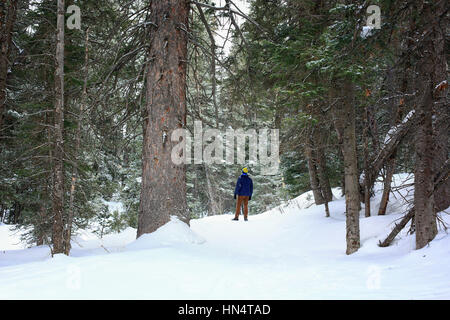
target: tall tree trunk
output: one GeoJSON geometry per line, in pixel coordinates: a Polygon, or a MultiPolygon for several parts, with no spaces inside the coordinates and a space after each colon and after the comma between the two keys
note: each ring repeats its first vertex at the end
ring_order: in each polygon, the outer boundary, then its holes
{"type": "Polygon", "coordinates": [[[318,177],[321,190],[325,202],[330,202],[333,198],[331,187],[328,176],[327,169],[325,151],[324,151],[326,143],[325,140],[325,130],[320,127],[315,129],[316,136],[315,140],[317,145],[315,156],[318,177]]]}
{"type": "Polygon", "coordinates": [[[11,49],[12,37],[12,33],[14,25],[16,19],[17,9],[17,0],[11,0],[7,1],[3,0],[0,6],[0,138],[3,134],[3,117],[6,107],[6,86],[9,62],[9,58],[11,49]]]}
{"type": "MultiPolygon", "coordinates": [[[[436,109],[439,108],[435,113],[435,118],[434,127],[435,125],[433,144],[435,147],[435,153],[433,165],[433,171],[436,172],[449,158],[449,147],[450,117],[450,109],[448,101],[445,97],[448,95],[444,92],[440,92],[443,96],[434,105],[436,109]],[[444,104],[440,103],[444,99],[444,104]]],[[[436,213],[447,209],[450,205],[450,179],[448,179],[445,184],[442,185],[440,189],[435,192],[435,201],[436,213]]],[[[446,67],[441,70],[445,71],[446,67]]]]}
{"type": "MultiPolygon", "coordinates": [[[[364,173],[368,173],[371,169],[369,165],[369,131],[368,133],[369,127],[369,110],[367,105],[365,109],[364,121],[365,123],[363,131],[363,136],[364,142],[363,146],[364,166],[364,173]]],[[[370,202],[371,196],[371,186],[368,181],[368,179],[364,179],[364,195],[365,213],[365,217],[371,217],[371,206],[370,202]]]]}
{"type": "Polygon", "coordinates": [[[77,123],[77,129],[75,137],[75,148],[73,152],[74,156],[74,165],[72,173],[69,202],[67,223],[65,233],[65,254],[69,255],[71,247],[71,243],[72,227],[74,215],[74,201],[76,188],[78,177],[78,158],[80,150],[81,138],[82,121],[84,113],[84,108],[87,102],[87,91],[88,69],[89,49],[88,51],[89,35],[89,27],[86,32],[85,43],[85,52],[84,75],[84,79],[82,95],[77,123]]]}
{"type": "Polygon", "coordinates": [[[205,176],[206,178],[207,192],[209,203],[209,209],[210,215],[217,215],[222,213],[222,208],[220,200],[220,197],[218,197],[217,193],[213,186],[211,177],[211,173],[206,164],[204,164],[205,176]]]}
{"type": "Polygon", "coordinates": [[[322,127],[316,127],[314,133],[315,131],[315,142],[317,146],[315,152],[315,161],[319,183],[321,193],[324,200],[324,205],[325,209],[326,217],[330,217],[330,213],[329,209],[328,202],[332,201],[333,197],[332,191],[327,172],[325,152],[324,153],[325,144],[324,131],[322,127]]]}
{"type": "Polygon", "coordinates": [[[64,0],[58,0],[57,13],[56,63],[55,78],[55,114],[54,137],[55,141],[54,148],[53,176],[54,174],[53,195],[53,230],[52,234],[53,250],[52,254],[64,253],[64,223],[63,219],[64,203],[64,175],[63,160],[64,154],[63,150],[64,146],[63,137],[64,113],[64,21],[64,15],[65,11],[64,0]]]}
{"type": "Polygon", "coordinates": [[[444,35],[440,24],[445,7],[446,1],[434,2],[419,1],[418,5],[420,14],[418,19],[420,19],[419,26],[416,36],[421,42],[421,47],[416,52],[418,58],[417,65],[417,87],[420,94],[417,102],[418,124],[416,129],[415,146],[416,157],[415,174],[415,190],[414,195],[416,240],[416,249],[424,248],[436,235],[437,231],[436,213],[434,206],[434,195],[430,196],[433,190],[433,174],[435,150],[434,146],[433,123],[433,116],[435,99],[434,92],[438,75],[442,75],[442,71],[438,69],[446,65],[440,61],[445,60],[443,45],[444,45],[444,35]]]}
{"type": "MultiPolygon", "coordinates": [[[[448,160],[449,148],[448,140],[449,142],[450,122],[450,110],[448,101],[445,100],[447,95],[446,93],[443,99],[445,102],[445,106],[438,102],[433,105],[439,109],[434,113],[436,116],[434,124],[435,128],[434,133],[433,145],[435,146],[435,154],[433,164],[433,172],[435,172],[448,160]]],[[[446,209],[450,206],[450,179],[448,179],[445,184],[442,185],[440,189],[435,192],[434,196],[436,211],[437,213],[446,209]]],[[[446,68],[442,69],[446,71],[446,68]]]]}
{"type": "Polygon", "coordinates": [[[341,90],[341,95],[343,102],[342,106],[333,108],[335,113],[335,122],[337,133],[342,132],[342,150],[344,161],[345,187],[346,213],[346,240],[347,246],[346,253],[351,254],[357,251],[360,246],[360,238],[359,219],[360,197],[358,175],[358,162],[356,148],[355,110],[353,103],[353,84],[348,80],[344,80],[341,90]]]}
{"type": "MultiPolygon", "coordinates": [[[[448,96],[448,90],[449,86],[447,76],[448,67],[446,57],[445,46],[446,42],[445,37],[446,26],[448,28],[448,1],[445,7],[446,1],[442,1],[438,5],[435,15],[435,19],[439,19],[434,26],[434,36],[433,40],[434,50],[434,69],[432,73],[433,95],[433,112],[434,116],[433,127],[434,131],[433,143],[435,150],[433,165],[433,171],[437,173],[449,158],[449,145],[450,123],[450,110],[448,96]],[[441,15],[447,10],[446,18],[441,15]]],[[[450,205],[450,178],[434,193],[435,207],[436,213],[447,209],[450,205]]]]}
{"type": "Polygon", "coordinates": [[[169,221],[171,215],[178,216],[182,221],[189,223],[186,199],[186,170],[185,165],[175,165],[171,159],[172,147],[179,142],[172,143],[171,134],[174,129],[184,128],[186,123],[186,73],[189,5],[187,0],[170,0],[166,1],[151,1],[149,18],[154,23],[149,38],[149,59],[146,80],[146,114],[144,126],[143,152],[142,163],[142,181],[137,236],[152,232],[169,221]]]}
{"type": "Polygon", "coordinates": [[[315,162],[313,149],[314,147],[312,138],[309,136],[304,146],[305,154],[307,160],[310,183],[310,186],[312,190],[315,202],[315,204],[319,205],[325,203],[325,200],[322,194],[319,182],[319,178],[317,172],[316,164],[315,162]]]}

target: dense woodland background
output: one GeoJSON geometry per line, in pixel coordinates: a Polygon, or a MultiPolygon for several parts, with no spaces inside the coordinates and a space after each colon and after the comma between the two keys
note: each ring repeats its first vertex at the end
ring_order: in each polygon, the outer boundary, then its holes
{"type": "Polygon", "coordinates": [[[365,205],[365,216],[385,214],[393,173],[406,172],[416,175],[414,201],[397,230],[413,219],[411,231],[416,233],[416,248],[424,247],[435,236],[440,220],[437,214],[450,206],[449,155],[450,110],[448,101],[449,5],[447,1],[396,1],[252,0],[247,14],[234,1],[136,0],[65,0],[1,0],[0,5],[1,52],[0,59],[0,216],[3,222],[28,230],[26,237],[30,244],[50,244],[54,253],[70,253],[70,236],[78,229],[95,224],[100,234],[119,231],[130,225],[138,230],[138,235],[156,230],[174,214],[186,222],[193,218],[227,213],[234,210],[234,185],[242,166],[217,164],[175,166],[170,161],[171,142],[160,138],[179,126],[192,130],[195,119],[202,121],[204,127],[257,129],[267,127],[280,129],[280,174],[271,176],[261,175],[259,164],[247,163],[256,188],[250,206],[250,214],[256,214],[311,189],[317,204],[325,204],[324,216],[332,215],[326,204],[332,200],[331,188],[340,186],[346,197],[347,215],[347,254],[359,249],[359,213],[362,203],[368,203],[376,180],[382,180],[386,189],[378,212],[365,205]],[[72,15],[65,10],[74,3],[81,9],[81,29],[68,29],[64,21],[72,15]],[[381,9],[381,29],[367,28],[368,5],[378,5],[381,9]],[[125,213],[110,212],[104,202],[113,200],[123,202],[125,213]]]}

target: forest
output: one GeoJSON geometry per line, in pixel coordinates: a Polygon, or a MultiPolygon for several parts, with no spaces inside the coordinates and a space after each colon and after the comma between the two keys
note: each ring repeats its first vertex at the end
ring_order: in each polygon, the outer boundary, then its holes
{"type": "Polygon", "coordinates": [[[311,190],[314,204],[320,206],[323,219],[330,219],[337,214],[330,205],[335,199],[332,190],[337,187],[345,202],[345,253],[350,256],[361,248],[360,221],[369,217],[387,215],[393,192],[409,189],[406,208],[396,222],[385,228],[386,237],[378,242],[381,247],[388,247],[402,230],[415,237],[415,250],[428,246],[441,229],[447,229],[446,210],[450,205],[449,154],[450,109],[448,100],[449,4],[446,0],[373,0],[369,1],[325,0],[134,0],[2,0],[0,4],[0,221],[22,231],[22,239],[30,246],[47,246],[52,254],[71,254],[72,240],[78,231],[91,227],[99,237],[120,232],[130,227],[136,229],[136,237],[155,232],[175,217],[188,225],[196,219],[233,213],[237,206],[232,194],[243,166],[248,169],[254,185],[253,196],[249,202],[249,219],[311,190]],[[223,161],[224,139],[203,132],[224,133],[235,144],[230,129],[244,133],[242,146],[223,161]],[[271,140],[265,147],[276,159],[276,171],[266,174],[261,153],[252,153],[252,148],[264,138],[271,140]],[[412,180],[393,186],[393,177],[401,172],[413,176],[412,180]],[[194,161],[173,163],[173,150],[194,161]],[[374,206],[374,185],[382,184],[381,197],[374,206]],[[109,202],[120,203],[123,210],[109,210],[109,202]],[[201,159],[205,152],[214,153],[213,159],[201,159]],[[193,147],[186,148],[187,132],[193,147]],[[178,136],[173,135],[177,129],[185,130],[178,136]],[[264,130],[266,135],[254,138],[264,130]]]}

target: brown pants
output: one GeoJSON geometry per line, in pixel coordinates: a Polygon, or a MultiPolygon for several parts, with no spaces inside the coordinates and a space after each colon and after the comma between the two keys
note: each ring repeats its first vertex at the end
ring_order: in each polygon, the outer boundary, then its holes
{"type": "Polygon", "coordinates": [[[248,214],[248,206],[249,196],[244,196],[238,195],[236,209],[235,218],[238,219],[240,214],[240,209],[242,202],[244,206],[243,215],[244,213],[244,218],[247,218],[248,214]]]}

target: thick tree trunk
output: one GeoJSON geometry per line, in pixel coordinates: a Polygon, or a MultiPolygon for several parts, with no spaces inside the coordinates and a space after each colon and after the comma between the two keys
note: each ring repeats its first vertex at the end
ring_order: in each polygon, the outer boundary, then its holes
{"type": "MultiPolygon", "coordinates": [[[[436,173],[449,158],[450,110],[448,96],[448,85],[447,72],[448,68],[445,51],[445,26],[448,31],[448,12],[446,20],[443,16],[435,25],[433,41],[434,49],[434,68],[431,75],[433,88],[433,112],[434,116],[433,127],[434,131],[433,143],[435,150],[433,165],[433,171],[436,173]]],[[[447,209],[450,205],[450,180],[447,180],[434,195],[436,213],[447,209]]],[[[446,10],[448,10],[448,3],[445,9],[445,0],[438,5],[435,16],[440,15],[446,10]]]]}
{"type": "MultiPolygon", "coordinates": [[[[434,113],[436,115],[434,135],[433,144],[435,147],[435,153],[433,165],[435,171],[444,163],[448,160],[449,147],[450,117],[450,108],[447,101],[444,106],[438,101],[434,106],[440,109],[434,113]]],[[[447,209],[450,205],[450,178],[435,194],[435,201],[436,213],[447,209]]]]}
{"type": "Polygon", "coordinates": [[[189,223],[186,199],[186,172],[185,165],[175,165],[171,159],[172,147],[179,143],[171,141],[172,131],[179,128],[184,128],[186,123],[186,74],[189,3],[185,0],[170,0],[166,1],[151,1],[149,19],[155,24],[149,35],[149,58],[146,81],[146,116],[144,126],[143,155],[142,162],[142,181],[137,236],[152,232],[169,221],[171,215],[177,216],[184,222],[189,223]]]}
{"type": "Polygon", "coordinates": [[[57,15],[57,31],[55,83],[55,114],[54,137],[55,140],[53,170],[54,180],[52,196],[53,196],[53,230],[52,234],[53,250],[52,254],[64,253],[64,223],[63,219],[64,201],[64,175],[63,160],[64,154],[63,150],[64,146],[63,137],[64,111],[64,21],[64,12],[65,14],[64,0],[58,0],[57,15]]]}
{"type": "MultiPolygon", "coordinates": [[[[415,142],[416,150],[415,183],[414,201],[415,209],[416,249],[424,248],[437,234],[437,226],[434,196],[432,192],[434,188],[433,181],[433,171],[438,166],[442,166],[442,153],[434,144],[437,138],[433,133],[433,114],[436,110],[435,103],[442,100],[441,96],[437,97],[435,93],[437,85],[446,78],[446,67],[444,45],[444,27],[442,23],[446,5],[446,1],[432,2],[421,1],[418,5],[421,10],[419,28],[416,37],[421,40],[422,46],[416,53],[418,58],[417,67],[417,84],[420,100],[417,105],[418,123],[415,142]],[[440,157],[435,160],[435,156],[440,157]]],[[[449,107],[440,105],[442,107],[449,107]]]]}
{"type": "Polygon", "coordinates": [[[423,247],[434,238],[437,233],[436,215],[434,209],[434,195],[428,196],[431,192],[433,187],[432,180],[433,152],[432,117],[432,99],[429,91],[425,98],[417,108],[419,119],[419,123],[416,129],[416,135],[415,148],[416,154],[415,177],[414,203],[415,207],[416,243],[416,248],[419,249],[423,247]]]}
{"type": "Polygon", "coordinates": [[[342,133],[342,150],[344,161],[345,183],[346,215],[346,236],[347,248],[346,253],[351,254],[359,250],[360,244],[359,214],[360,202],[360,196],[358,176],[358,162],[356,150],[355,111],[353,103],[353,85],[349,80],[345,80],[341,91],[341,95],[343,102],[342,106],[335,107],[335,122],[337,131],[342,133]]]}
{"type": "Polygon", "coordinates": [[[14,25],[16,19],[17,9],[17,0],[12,0],[6,1],[2,0],[2,2],[0,5],[0,138],[2,135],[3,129],[3,118],[6,107],[6,86],[9,62],[9,58],[11,49],[12,37],[12,33],[14,25]]]}

